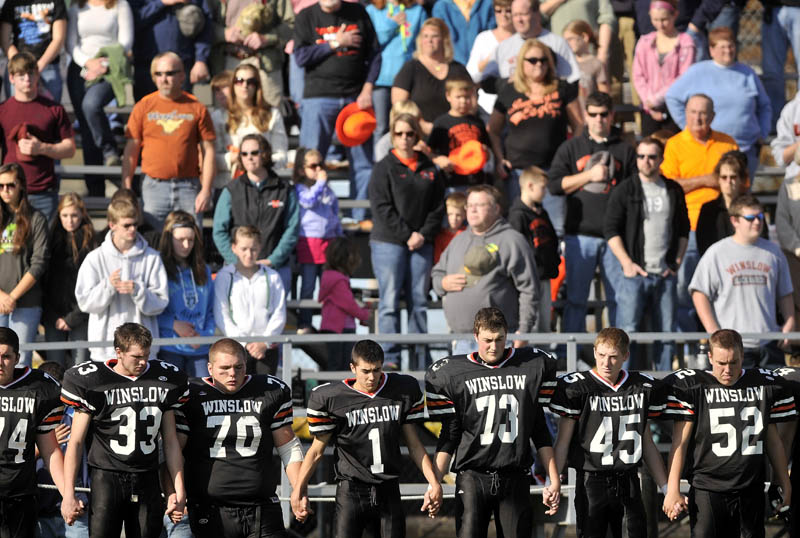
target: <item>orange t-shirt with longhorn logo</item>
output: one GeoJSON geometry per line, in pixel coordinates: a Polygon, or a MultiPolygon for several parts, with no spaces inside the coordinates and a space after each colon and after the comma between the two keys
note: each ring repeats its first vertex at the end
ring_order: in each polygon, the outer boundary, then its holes
{"type": "Polygon", "coordinates": [[[199,177],[198,145],[203,141],[213,141],[216,137],[212,120],[205,106],[189,93],[184,92],[175,100],[164,98],[156,91],[142,98],[134,107],[126,127],[126,137],[140,141],[142,145],[141,154],[141,165],[143,172],[155,179],[194,178],[199,177]]]}

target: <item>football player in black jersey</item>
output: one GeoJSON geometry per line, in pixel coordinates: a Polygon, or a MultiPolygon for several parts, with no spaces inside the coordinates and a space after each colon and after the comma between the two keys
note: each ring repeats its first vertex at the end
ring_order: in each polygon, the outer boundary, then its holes
{"type": "Polygon", "coordinates": [[[311,394],[307,410],[309,429],[315,438],[303,461],[297,486],[292,493],[292,508],[298,520],[303,521],[310,513],[307,491],[308,481],[328,444],[333,442],[336,447],[336,476],[338,483],[336,497],[335,537],[361,536],[365,529],[372,536],[387,538],[405,537],[405,518],[401,503],[398,479],[401,468],[400,441],[404,436],[411,460],[419,467],[429,484],[422,509],[434,517],[441,506],[442,490],[432,462],[418,436],[416,423],[424,420],[424,399],[418,381],[410,376],[382,371],[384,355],[380,346],[372,340],[361,340],[353,347],[350,367],[355,377],[339,382],[317,386],[311,394]]]}
{"type": "Polygon", "coordinates": [[[788,505],[791,494],[786,458],[776,424],[797,417],[793,395],[777,384],[771,371],[760,369],[742,369],[743,347],[741,336],[735,330],[723,329],[711,334],[709,357],[712,371],[682,369],[664,379],[670,388],[665,416],[675,419],[667,491],[663,510],[672,518],[677,517],[678,508],[688,508],[693,537],[761,537],[765,536],[764,511],[765,452],[773,468],[774,478],[783,489],[788,505]],[[679,490],[679,481],[686,462],[691,487],[688,499],[684,499],[679,490]]]}
{"type": "Polygon", "coordinates": [[[653,441],[647,419],[659,417],[667,404],[662,383],[645,374],[623,370],[623,364],[628,359],[630,339],[622,329],[607,327],[598,333],[594,345],[595,367],[590,371],[570,373],[560,377],[549,408],[561,416],[554,450],[558,469],[562,470],[565,460],[577,471],[575,503],[578,537],[605,538],[609,529],[612,536],[627,536],[631,538],[646,537],[647,533],[645,513],[639,484],[638,467],[643,457],[658,484],[666,486],[667,477],[662,459],[653,441]]]}
{"type": "MultiPolygon", "coordinates": [[[[790,462],[800,465],[800,442],[797,438],[797,419],[778,424],[778,428],[785,450],[790,462]]],[[[773,372],[780,383],[793,393],[796,404],[800,398],[800,368],[786,366],[777,368],[773,372]]],[[[791,506],[800,507],[800,472],[796,471],[789,474],[792,487],[791,496],[791,506]]],[[[800,537],[800,514],[796,514],[796,509],[791,511],[789,524],[790,528],[790,538],[800,537]]],[[[773,495],[774,487],[780,487],[773,483],[770,487],[770,494],[773,495]]],[[[782,497],[786,498],[786,492],[781,492],[782,497]]]]}
{"type": "Polygon", "coordinates": [[[188,397],[187,377],[173,365],[162,361],[148,361],[152,339],[150,331],[137,323],[125,323],[117,328],[114,335],[116,358],[103,362],[88,361],[70,368],[64,376],[61,395],[62,401],[75,408],[71,434],[65,456],[62,514],[68,524],[72,524],[78,503],[74,493],[74,482],[85,444],[87,444],[92,492],[89,510],[89,528],[91,536],[106,537],[119,536],[124,525],[127,538],[149,537],[157,538],[162,531],[164,507],[159,480],[159,461],[158,436],[160,432],[170,477],[175,485],[176,495],[171,497],[166,512],[183,511],[186,498],[183,475],[183,458],[176,434],[174,409],[185,403],[188,397]]]}
{"type": "Polygon", "coordinates": [[[282,513],[276,493],[281,471],[272,463],[273,448],[277,449],[291,484],[295,484],[303,455],[301,446],[292,429],[292,401],[290,388],[278,378],[268,375],[246,375],[246,349],[234,340],[226,338],[216,342],[209,350],[209,377],[191,381],[189,401],[177,413],[179,440],[184,447],[189,516],[192,533],[198,538],[286,537],[282,513]]]}
{"type": "Polygon", "coordinates": [[[445,358],[431,365],[426,373],[426,396],[430,419],[444,421],[435,459],[439,474],[446,474],[453,459],[452,471],[456,473],[456,532],[459,537],[486,537],[492,513],[500,533],[507,537],[528,537],[533,523],[530,495],[532,455],[531,440],[536,447],[540,459],[552,483],[544,489],[543,501],[549,508],[548,513],[556,513],[560,491],[560,479],[553,456],[552,441],[544,419],[543,408],[548,405],[555,387],[556,360],[550,355],[535,348],[506,348],[507,325],[503,313],[497,308],[483,308],[475,315],[474,334],[478,344],[478,352],[445,358]]]}
{"type": "MultiPolygon", "coordinates": [[[[37,520],[35,443],[58,488],[63,493],[63,460],[54,431],[63,417],[63,406],[59,400],[60,388],[57,382],[48,375],[28,367],[15,368],[20,359],[18,335],[10,328],[0,327],[0,448],[0,496],[0,538],[34,538],[37,520]]],[[[76,508],[75,516],[81,515],[82,509],[76,508]]]]}

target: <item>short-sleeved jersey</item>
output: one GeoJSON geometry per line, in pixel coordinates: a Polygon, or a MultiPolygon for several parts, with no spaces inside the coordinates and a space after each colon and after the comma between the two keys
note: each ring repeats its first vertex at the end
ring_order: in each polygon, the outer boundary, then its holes
{"type": "Polygon", "coordinates": [[[62,421],[64,408],[59,398],[60,386],[53,378],[44,373],[26,367],[15,369],[13,381],[6,385],[0,385],[0,499],[18,496],[37,494],[35,446],[37,435],[50,432],[62,421]]]}
{"type": "Polygon", "coordinates": [[[354,388],[354,379],[320,385],[311,392],[307,410],[309,430],[314,435],[332,434],[336,450],[336,479],[353,479],[366,483],[377,484],[398,478],[402,469],[400,448],[403,424],[424,421],[424,397],[418,381],[410,376],[394,373],[384,373],[380,387],[372,394],[362,392],[354,388]]]}
{"type": "Polygon", "coordinates": [[[442,359],[430,366],[426,373],[426,396],[430,420],[457,421],[458,438],[451,441],[455,444],[453,467],[454,472],[467,469],[480,471],[509,470],[528,471],[533,463],[531,440],[540,448],[552,444],[541,410],[548,405],[555,388],[556,361],[550,354],[535,348],[509,348],[501,361],[494,365],[485,364],[476,353],[454,356],[442,359]]]}
{"type": "Polygon", "coordinates": [[[188,496],[192,501],[209,502],[229,506],[246,506],[262,504],[274,497],[281,470],[273,463],[273,431],[293,423],[291,389],[278,378],[266,375],[246,376],[244,385],[235,393],[225,393],[214,386],[210,378],[191,380],[189,401],[176,412],[178,432],[188,436],[184,453],[188,496]]]}
{"type": "Polygon", "coordinates": [[[764,460],[767,429],[770,423],[791,420],[797,416],[794,399],[790,392],[776,384],[776,379],[768,369],[746,369],[732,386],[721,385],[711,373],[703,370],[681,369],[663,379],[669,388],[665,417],[694,423],[687,459],[687,473],[692,487],[717,492],[737,491],[764,481],[764,460]]]}
{"type": "Polygon", "coordinates": [[[592,471],[625,471],[636,467],[641,462],[645,430],[648,418],[658,418],[666,407],[666,396],[664,384],[645,374],[622,370],[617,383],[613,385],[602,378],[593,370],[566,374],[559,377],[555,392],[550,402],[550,410],[557,414],[577,421],[569,449],[568,463],[577,470],[592,471]]]}
{"type": "Polygon", "coordinates": [[[159,464],[157,441],[163,413],[177,408],[187,401],[188,395],[187,376],[171,363],[155,360],[149,361],[144,372],[139,377],[128,377],[113,371],[117,359],[104,362],[88,361],[70,368],[65,374],[62,385],[61,399],[65,403],[92,415],[91,429],[87,438],[88,462],[91,467],[121,472],[143,472],[156,470],[159,464]]]}

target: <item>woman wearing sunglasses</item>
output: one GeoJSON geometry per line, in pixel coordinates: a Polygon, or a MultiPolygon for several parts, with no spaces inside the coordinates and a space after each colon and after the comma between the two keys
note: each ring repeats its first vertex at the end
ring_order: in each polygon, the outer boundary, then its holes
{"type": "Polygon", "coordinates": [[[515,71],[508,83],[501,88],[488,124],[488,132],[494,153],[498,180],[506,180],[506,193],[510,202],[519,195],[518,177],[521,170],[532,165],[548,170],[559,145],[566,140],[568,126],[577,134],[582,128],[583,124],[576,86],[557,78],[553,55],[548,46],[536,39],[529,39],[523,44],[517,57],[515,71]],[[501,137],[508,124],[507,135],[504,142],[501,137]]]}
{"type": "Polygon", "coordinates": [[[288,139],[282,117],[276,108],[272,107],[265,101],[257,68],[249,64],[240,64],[235,70],[231,81],[230,92],[231,97],[227,104],[227,109],[214,113],[214,122],[217,129],[217,154],[224,157],[217,162],[218,171],[216,187],[221,188],[229,180],[236,177],[244,171],[239,165],[238,148],[246,135],[255,134],[263,136],[268,142],[272,150],[271,160],[273,165],[282,168],[286,166],[288,139]]]}

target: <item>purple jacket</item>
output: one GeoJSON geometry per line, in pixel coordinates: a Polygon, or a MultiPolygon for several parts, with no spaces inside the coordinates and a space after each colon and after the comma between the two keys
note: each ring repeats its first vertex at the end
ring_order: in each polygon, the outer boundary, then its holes
{"type": "Polygon", "coordinates": [[[347,326],[351,328],[355,327],[355,318],[365,321],[369,318],[370,310],[359,306],[355,300],[350,285],[349,277],[340,272],[328,269],[324,271],[321,278],[318,300],[322,303],[321,321],[320,330],[341,333],[347,326]]]}
{"type": "Polygon", "coordinates": [[[665,102],[665,94],[674,81],[678,79],[695,61],[696,53],[694,42],[690,35],[685,32],[680,33],[675,48],[665,56],[663,64],[659,64],[656,46],[656,32],[652,32],[640,37],[636,46],[633,61],[633,80],[634,86],[641,100],[645,111],[650,112],[650,108],[644,104],[650,101],[663,110],[665,102]]]}
{"type": "Polygon", "coordinates": [[[299,236],[314,238],[330,238],[337,237],[343,234],[338,214],[338,200],[326,181],[318,181],[313,186],[309,187],[301,183],[295,184],[295,190],[300,208],[300,225],[299,236]]]}

